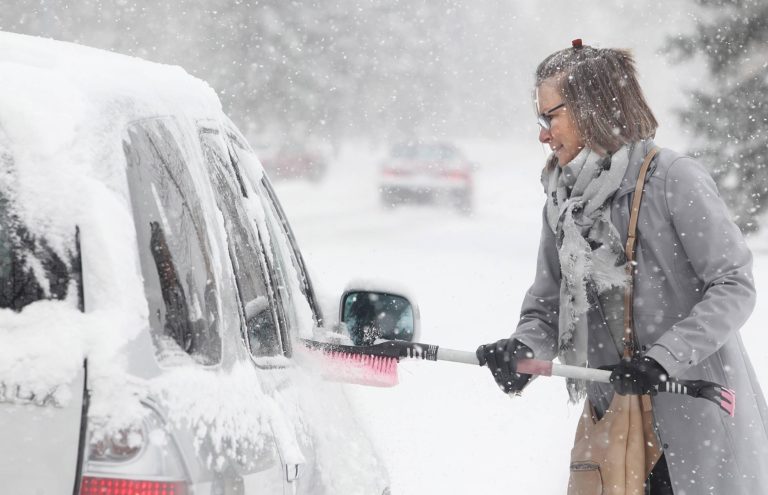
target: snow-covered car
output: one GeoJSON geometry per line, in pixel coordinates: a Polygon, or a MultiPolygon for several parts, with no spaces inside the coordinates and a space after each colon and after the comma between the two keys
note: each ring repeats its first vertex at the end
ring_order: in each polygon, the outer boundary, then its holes
{"type": "Polygon", "coordinates": [[[381,204],[386,208],[391,208],[404,203],[423,203],[446,204],[453,207],[459,212],[467,214],[471,212],[473,201],[473,178],[474,166],[455,145],[446,142],[434,141],[409,141],[392,146],[387,156],[379,165],[379,187],[381,204]]]}
{"type": "Polygon", "coordinates": [[[18,494],[145,495],[174,494],[389,494],[387,473],[346,397],[344,385],[323,381],[298,339],[322,335],[322,319],[304,263],[284,214],[256,156],[233,123],[226,117],[212,88],[180,69],[68,43],[0,32],[0,446],[0,492],[18,494]]]}

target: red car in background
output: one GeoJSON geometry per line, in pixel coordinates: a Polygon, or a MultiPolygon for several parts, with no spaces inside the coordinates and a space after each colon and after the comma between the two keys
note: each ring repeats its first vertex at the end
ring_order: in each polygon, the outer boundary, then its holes
{"type": "Polygon", "coordinates": [[[262,154],[261,162],[271,180],[276,181],[283,179],[304,178],[314,182],[321,181],[327,170],[327,161],[321,152],[299,145],[284,145],[271,154],[262,154]]]}
{"type": "Polygon", "coordinates": [[[473,201],[473,174],[475,167],[456,146],[450,143],[433,141],[427,142],[416,141],[397,144],[391,148],[388,156],[380,165],[379,188],[382,205],[389,209],[405,203],[420,203],[445,204],[464,214],[471,214],[473,201]]]}

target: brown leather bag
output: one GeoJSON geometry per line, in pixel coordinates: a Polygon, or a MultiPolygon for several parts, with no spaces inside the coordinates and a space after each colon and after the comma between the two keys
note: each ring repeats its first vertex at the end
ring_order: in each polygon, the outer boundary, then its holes
{"type": "MultiPolygon", "coordinates": [[[[592,404],[586,399],[583,412],[577,427],[571,459],[568,495],[643,495],[645,481],[661,455],[661,451],[654,429],[650,396],[614,394],[609,408],[601,419],[597,420],[592,404]]],[[[630,218],[626,250],[629,283],[625,291],[624,306],[624,358],[636,353],[632,322],[633,276],[637,220],[645,179],[650,162],[659,150],[655,147],[646,156],[641,168],[635,189],[630,218]]]]}

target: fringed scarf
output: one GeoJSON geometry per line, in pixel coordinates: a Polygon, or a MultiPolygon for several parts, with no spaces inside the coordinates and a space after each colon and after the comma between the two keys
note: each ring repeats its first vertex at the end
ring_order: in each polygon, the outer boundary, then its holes
{"type": "MultiPolygon", "coordinates": [[[[563,167],[557,166],[552,170],[545,170],[542,180],[547,195],[546,216],[549,226],[555,234],[561,271],[559,330],[559,359],[566,364],[588,367],[588,328],[587,311],[601,302],[596,297],[615,287],[624,288],[627,282],[625,268],[626,258],[620,235],[611,221],[611,199],[619,188],[628,166],[631,148],[626,145],[611,155],[601,156],[586,147],[572,161],[563,167]]],[[[567,379],[570,401],[577,402],[586,395],[586,384],[581,380],[567,379]]]]}

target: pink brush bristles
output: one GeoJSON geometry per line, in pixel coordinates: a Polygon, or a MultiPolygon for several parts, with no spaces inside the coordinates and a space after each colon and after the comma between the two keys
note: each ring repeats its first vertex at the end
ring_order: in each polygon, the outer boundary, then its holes
{"type": "Polygon", "coordinates": [[[334,381],[372,386],[389,387],[398,385],[397,362],[396,358],[355,354],[336,351],[321,351],[325,358],[323,362],[322,371],[324,378],[334,381]]]}
{"type": "Polygon", "coordinates": [[[728,389],[723,388],[721,391],[721,395],[722,399],[720,403],[720,407],[725,411],[732,417],[736,416],[735,415],[736,398],[735,391],[728,389]]]}

